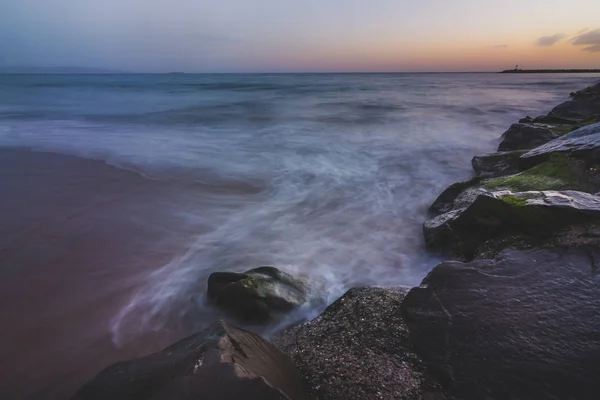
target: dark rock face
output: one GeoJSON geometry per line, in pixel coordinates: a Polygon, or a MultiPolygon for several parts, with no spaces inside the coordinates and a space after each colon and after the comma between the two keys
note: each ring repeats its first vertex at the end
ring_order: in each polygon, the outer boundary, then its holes
{"type": "Polygon", "coordinates": [[[479,246],[488,240],[503,235],[523,235],[534,240],[544,240],[551,236],[559,229],[568,225],[600,220],[600,197],[583,192],[573,191],[549,191],[513,193],[508,190],[498,192],[480,192],[474,201],[466,207],[451,210],[425,222],[424,229],[426,244],[430,249],[445,252],[468,259],[474,256],[479,246]]]}
{"type": "Polygon", "coordinates": [[[284,332],[274,343],[293,358],[316,398],[323,400],[407,399],[416,400],[423,399],[436,400],[449,399],[427,373],[422,363],[413,351],[406,326],[401,316],[401,304],[407,289],[353,288],[334,303],[317,319],[284,332]]]}
{"type": "Polygon", "coordinates": [[[598,273],[599,249],[564,248],[551,250],[505,251],[494,260],[477,260],[470,263],[443,262],[430,273],[419,288],[412,289],[403,301],[402,308],[417,352],[436,375],[463,399],[510,399],[547,400],[572,399],[591,400],[600,398],[600,277],[598,273]]]}
{"type": "Polygon", "coordinates": [[[302,400],[312,398],[305,390],[300,376],[291,359],[259,336],[225,323],[222,323],[210,330],[196,334],[180,341],[160,352],[132,361],[119,363],[109,367],[103,371],[93,380],[81,388],[74,396],[72,400],[160,400],[200,399],[207,400],[236,399],[277,400],[295,399],[302,400]]]}
{"type": "Polygon", "coordinates": [[[264,322],[276,314],[288,312],[311,300],[312,296],[316,294],[317,288],[304,279],[294,277],[274,267],[262,267],[249,270],[244,273],[216,272],[209,276],[207,296],[217,306],[221,308],[240,319],[247,321],[264,322]]]}
{"type": "Polygon", "coordinates": [[[468,400],[584,399],[600,399],[600,311],[600,281],[597,274],[600,257],[600,197],[586,192],[596,193],[600,183],[600,82],[593,87],[571,94],[572,100],[558,106],[548,115],[533,119],[528,117],[515,124],[502,136],[498,152],[473,158],[472,163],[478,177],[451,186],[439,196],[429,210],[436,216],[423,224],[427,248],[469,260],[478,259],[469,263],[445,262],[434,269],[418,288],[412,289],[402,304],[403,315],[415,350],[442,384],[455,395],[468,400]]]}
{"type": "Polygon", "coordinates": [[[547,159],[552,154],[558,153],[567,154],[573,157],[583,158],[595,163],[600,162],[600,123],[594,123],[580,128],[530,151],[521,156],[522,163],[538,163],[547,159]]]}
{"type": "Polygon", "coordinates": [[[598,104],[589,101],[585,99],[574,98],[573,100],[560,104],[551,111],[550,115],[566,118],[575,119],[584,119],[592,115],[600,113],[600,109],[598,104]]]}
{"type": "Polygon", "coordinates": [[[600,83],[593,86],[577,92],[572,95],[572,99],[555,107],[550,113],[549,116],[554,116],[571,119],[586,119],[592,116],[600,115],[600,83]]]}
{"type": "Polygon", "coordinates": [[[546,143],[558,137],[558,136],[548,129],[542,126],[530,124],[517,123],[512,125],[501,137],[498,151],[528,150],[546,143]]]}
{"type": "Polygon", "coordinates": [[[513,151],[501,152],[487,154],[473,157],[472,162],[472,167],[478,175],[489,177],[494,177],[514,174],[519,172],[519,158],[527,152],[524,150],[517,150],[513,151]]]}

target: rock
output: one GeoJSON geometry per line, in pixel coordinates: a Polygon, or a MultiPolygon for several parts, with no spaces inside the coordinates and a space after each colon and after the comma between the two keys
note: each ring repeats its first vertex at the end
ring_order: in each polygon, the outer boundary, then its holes
{"type": "Polygon", "coordinates": [[[315,397],[321,400],[409,399],[413,400],[426,399],[450,399],[426,371],[423,364],[414,353],[405,324],[401,316],[401,303],[408,289],[401,288],[387,289],[366,287],[351,289],[333,304],[317,319],[290,329],[275,339],[275,344],[292,357],[315,397]]]}
{"type": "Polygon", "coordinates": [[[527,116],[525,117],[520,119],[519,122],[520,123],[529,123],[533,122],[533,118],[529,116],[527,116]]]}
{"type": "Polygon", "coordinates": [[[316,287],[305,279],[297,278],[274,267],[260,267],[242,273],[220,272],[212,273],[209,277],[207,295],[214,304],[240,319],[247,321],[263,322],[279,314],[288,312],[314,299],[317,292],[316,287]]]}
{"type": "Polygon", "coordinates": [[[516,151],[498,152],[473,157],[472,162],[471,161],[473,168],[478,175],[482,175],[488,177],[493,177],[513,174],[519,172],[519,160],[520,156],[526,153],[526,150],[514,150],[516,151]]]}
{"type": "MultiPolygon", "coordinates": [[[[545,182],[559,182],[559,178],[571,177],[575,175],[571,173],[571,164],[563,159],[553,161],[548,165],[543,164],[530,171],[515,175],[518,170],[519,157],[527,151],[513,151],[509,152],[492,153],[487,155],[474,157],[472,161],[475,170],[481,174],[467,181],[455,183],[444,190],[432,204],[428,212],[434,216],[439,215],[453,210],[469,206],[479,194],[486,193],[503,186],[498,183],[516,181],[520,179],[526,183],[531,183],[534,175],[547,175],[545,182]],[[514,174],[505,176],[509,173],[514,174]]],[[[548,188],[520,188],[514,191],[543,190],[548,188]]],[[[570,189],[579,189],[579,187],[566,187],[570,189]]],[[[527,186],[521,184],[517,186],[527,186]]],[[[554,187],[550,189],[558,189],[554,187]]]]}
{"type": "Polygon", "coordinates": [[[521,156],[520,163],[522,167],[529,167],[540,163],[547,160],[553,154],[561,153],[562,154],[568,154],[569,156],[584,159],[594,164],[600,162],[600,123],[596,123],[579,128],[532,150],[521,156]]]}
{"type": "Polygon", "coordinates": [[[572,119],[560,117],[555,115],[545,115],[543,116],[539,116],[533,119],[529,118],[528,120],[526,119],[521,120],[518,122],[540,123],[551,124],[568,125],[572,125],[578,123],[577,119],[572,119]]]}
{"type": "Polygon", "coordinates": [[[547,128],[538,125],[517,123],[512,125],[501,137],[498,151],[527,150],[544,144],[558,137],[557,135],[547,128]]]}
{"type": "Polygon", "coordinates": [[[600,389],[600,277],[597,273],[600,251],[596,248],[558,248],[553,250],[505,251],[494,260],[477,260],[470,263],[451,261],[440,264],[425,278],[420,287],[411,290],[402,304],[403,314],[408,325],[411,338],[417,352],[436,376],[459,397],[465,399],[591,400],[599,397],[600,389]]]}
{"type": "MultiPolygon", "coordinates": [[[[452,254],[469,260],[487,240],[505,235],[524,235],[524,248],[532,243],[536,244],[551,237],[560,229],[568,225],[596,221],[600,221],[600,197],[582,192],[565,190],[567,191],[533,191],[513,193],[509,191],[481,192],[469,206],[452,210],[429,220],[424,223],[424,231],[426,246],[430,249],[452,254]]],[[[517,245],[520,239],[515,239],[517,245]]]]}
{"type": "Polygon", "coordinates": [[[467,181],[455,183],[444,190],[433,203],[430,207],[429,212],[434,215],[438,215],[449,211],[455,208],[458,208],[470,204],[478,192],[478,188],[480,183],[484,178],[477,176],[467,181]]]}
{"type": "Polygon", "coordinates": [[[575,190],[594,193],[600,188],[599,184],[593,182],[592,175],[586,167],[585,163],[580,160],[575,159],[562,154],[553,154],[548,160],[529,169],[517,174],[491,178],[484,181],[482,186],[490,190],[507,189],[516,192],[554,190],[575,190]]]}
{"type": "Polygon", "coordinates": [[[556,116],[564,118],[583,120],[587,119],[591,117],[600,115],[600,83],[577,92],[573,95],[571,100],[563,103],[555,107],[549,114],[551,116],[556,116]]]}
{"type": "Polygon", "coordinates": [[[222,322],[211,329],[186,338],[159,352],[136,360],[118,363],[106,369],[90,382],[85,385],[74,395],[73,400],[161,400],[201,399],[205,400],[244,399],[302,400],[311,398],[308,392],[304,389],[302,380],[291,359],[265,340],[254,334],[222,322]]]}

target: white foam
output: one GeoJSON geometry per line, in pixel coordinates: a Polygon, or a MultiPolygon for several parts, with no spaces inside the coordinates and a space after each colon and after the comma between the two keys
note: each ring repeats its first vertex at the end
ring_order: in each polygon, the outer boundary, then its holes
{"type": "MultiPolygon", "coordinates": [[[[76,91],[57,105],[51,100],[32,109],[57,109],[55,118],[13,118],[4,120],[0,128],[0,146],[33,148],[99,159],[153,178],[180,175],[208,186],[258,182],[263,191],[216,191],[205,194],[212,200],[201,209],[173,211],[192,226],[199,221],[209,229],[203,234],[185,239],[189,249],[146,278],[143,287],[110,323],[116,344],[122,344],[141,333],[168,328],[174,317],[204,323],[215,317],[203,301],[206,279],[211,272],[219,270],[241,271],[263,265],[274,265],[293,273],[304,274],[328,288],[326,303],[334,300],[348,288],[359,285],[417,285],[439,259],[424,252],[421,226],[428,206],[445,186],[471,175],[470,158],[477,153],[492,151],[499,134],[522,115],[539,113],[569,91],[563,86],[556,90],[507,84],[505,75],[471,75],[325,76],[321,78],[255,77],[251,79],[288,80],[280,92],[223,92],[218,96],[203,92],[162,92],[158,90],[106,93],[94,100],[76,91]],[[301,83],[302,91],[293,91],[295,80],[301,83]]],[[[319,309],[301,309],[298,313],[311,318],[319,309]]],[[[582,84],[573,80],[573,90],[582,84]]],[[[527,80],[536,77],[510,77],[527,80]]]]}

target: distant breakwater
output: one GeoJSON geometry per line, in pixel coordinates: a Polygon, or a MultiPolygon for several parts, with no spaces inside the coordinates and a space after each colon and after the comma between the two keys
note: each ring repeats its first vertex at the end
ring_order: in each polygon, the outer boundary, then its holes
{"type": "Polygon", "coordinates": [[[509,70],[504,70],[499,73],[600,73],[600,69],[533,69],[529,70],[517,69],[513,69],[509,70]]]}

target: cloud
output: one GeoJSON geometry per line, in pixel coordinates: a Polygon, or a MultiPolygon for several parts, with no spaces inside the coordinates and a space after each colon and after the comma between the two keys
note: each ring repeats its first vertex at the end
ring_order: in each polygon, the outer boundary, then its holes
{"type": "Polygon", "coordinates": [[[491,46],[493,49],[501,49],[506,48],[509,46],[506,44],[500,44],[491,46]]]}
{"type": "Polygon", "coordinates": [[[581,30],[576,34],[579,35],[589,30],[589,28],[585,28],[581,30]]]}
{"type": "Polygon", "coordinates": [[[536,45],[539,46],[545,47],[553,45],[567,36],[563,33],[557,33],[557,34],[550,36],[545,36],[541,37],[536,41],[536,45]]]}
{"type": "Polygon", "coordinates": [[[589,52],[600,52],[600,29],[596,29],[591,31],[587,31],[584,33],[577,35],[572,41],[573,46],[588,46],[581,49],[584,51],[589,52]]]}

